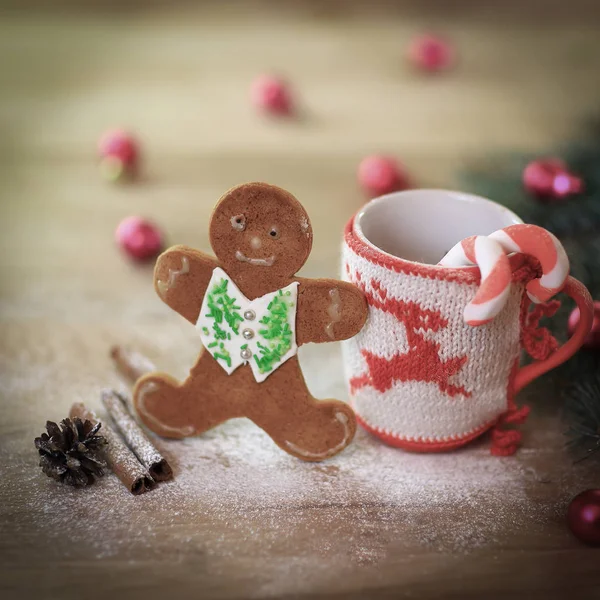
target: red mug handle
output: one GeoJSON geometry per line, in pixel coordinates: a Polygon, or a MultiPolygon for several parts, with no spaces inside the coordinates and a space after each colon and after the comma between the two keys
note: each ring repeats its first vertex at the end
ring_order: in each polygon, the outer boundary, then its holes
{"type": "Polygon", "coordinates": [[[545,360],[534,362],[518,370],[514,382],[514,392],[516,393],[536,378],[563,363],[576,353],[591,330],[594,316],[594,306],[592,298],[586,287],[579,281],[569,276],[562,291],[574,299],[580,311],[580,319],[575,331],[568,341],[561,346],[545,360]]]}

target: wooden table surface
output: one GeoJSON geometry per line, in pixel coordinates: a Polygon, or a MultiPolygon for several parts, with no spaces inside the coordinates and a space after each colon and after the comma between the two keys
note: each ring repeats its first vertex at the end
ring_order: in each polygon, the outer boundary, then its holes
{"type": "MultiPolygon", "coordinates": [[[[355,183],[356,164],[368,152],[386,152],[402,158],[418,186],[457,187],[459,170],[478,158],[505,151],[543,151],[564,139],[598,108],[600,99],[600,11],[595,2],[430,2],[383,3],[218,3],[214,5],[98,2],[16,3],[0,15],[0,265],[1,273],[0,352],[2,415],[0,422],[0,590],[3,598],[145,598],[167,593],[179,598],[305,597],[310,598],[450,597],[597,598],[600,593],[600,552],[580,545],[565,528],[564,506],[577,491],[600,486],[600,470],[590,462],[574,467],[564,451],[558,401],[550,375],[522,395],[534,406],[521,453],[509,459],[490,459],[486,441],[447,457],[420,457],[381,447],[362,432],[348,452],[323,465],[305,465],[274,450],[269,439],[247,422],[229,424],[196,440],[162,446],[179,467],[175,482],[139,498],[129,497],[111,475],[84,492],[62,488],[39,472],[33,441],[48,419],[61,420],[76,399],[98,408],[100,387],[118,384],[106,351],[115,342],[141,349],[165,369],[182,377],[200,347],[192,328],[160,302],[151,288],[151,267],[134,267],[115,250],[112,235],[118,220],[132,213],[154,218],[168,233],[169,241],[208,249],[207,218],[214,202],[230,185],[249,180],[265,180],[289,189],[306,205],[314,225],[315,243],[305,276],[333,276],[337,273],[341,228],[364,200],[355,183]],[[113,186],[99,179],[94,152],[99,133],[116,124],[138,132],[144,153],[144,178],[133,185],[113,186]],[[270,68],[287,74],[300,93],[304,117],[299,122],[274,122],[257,117],[248,103],[248,86],[256,74],[270,68]],[[422,77],[406,68],[402,55],[412,34],[428,26],[446,32],[460,48],[461,66],[443,77],[422,77]]],[[[315,395],[345,394],[337,345],[306,346],[300,355],[315,395]]]]}

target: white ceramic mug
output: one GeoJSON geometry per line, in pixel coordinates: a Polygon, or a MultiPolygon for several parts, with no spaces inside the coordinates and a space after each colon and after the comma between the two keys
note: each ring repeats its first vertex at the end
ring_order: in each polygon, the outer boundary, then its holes
{"type": "Polygon", "coordinates": [[[512,454],[519,445],[520,432],[504,429],[507,424],[522,422],[528,412],[515,406],[514,395],[535,378],[566,360],[578,350],[591,326],[593,307],[589,293],[581,283],[569,277],[563,291],[575,299],[581,311],[580,325],[569,341],[559,348],[548,347],[549,357],[520,369],[519,362],[523,340],[536,334],[537,321],[528,312],[530,302],[525,291],[526,283],[539,275],[539,265],[521,253],[509,256],[513,277],[510,293],[505,307],[490,324],[471,328],[463,319],[464,306],[472,300],[480,281],[478,267],[441,267],[436,263],[460,240],[473,235],[487,235],[499,229],[523,222],[516,214],[499,204],[478,196],[442,190],[410,190],[383,196],[368,203],[347,225],[344,237],[343,276],[365,291],[369,305],[369,319],[360,334],[344,343],[344,360],[352,404],[360,423],[369,431],[395,446],[420,451],[443,451],[462,446],[489,429],[494,429],[492,451],[497,454],[512,454]]]}

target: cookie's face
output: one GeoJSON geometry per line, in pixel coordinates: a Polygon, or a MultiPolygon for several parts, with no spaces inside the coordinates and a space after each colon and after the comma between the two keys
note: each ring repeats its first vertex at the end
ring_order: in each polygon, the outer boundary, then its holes
{"type": "Polygon", "coordinates": [[[219,201],[213,213],[210,224],[210,242],[216,256],[222,264],[224,269],[231,272],[250,271],[258,277],[291,277],[300,269],[307,259],[312,245],[312,230],[305,210],[295,198],[283,189],[263,183],[248,183],[236,187],[228,191],[219,201]]]}

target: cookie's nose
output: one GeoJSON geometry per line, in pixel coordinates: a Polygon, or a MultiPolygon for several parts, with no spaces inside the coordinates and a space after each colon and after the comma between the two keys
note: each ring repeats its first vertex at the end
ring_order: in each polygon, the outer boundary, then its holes
{"type": "Polygon", "coordinates": [[[250,241],[250,244],[253,249],[256,250],[260,249],[262,245],[262,243],[259,237],[257,236],[253,236],[250,241]]]}

